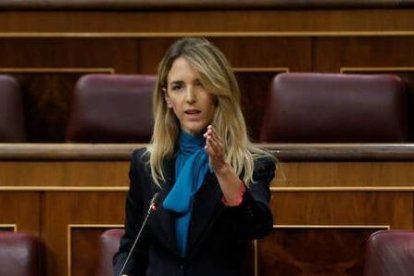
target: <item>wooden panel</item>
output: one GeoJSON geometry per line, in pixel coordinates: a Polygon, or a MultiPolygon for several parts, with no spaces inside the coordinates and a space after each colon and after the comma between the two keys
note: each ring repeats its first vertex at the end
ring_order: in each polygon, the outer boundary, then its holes
{"type": "Polygon", "coordinates": [[[137,48],[136,39],[130,38],[111,39],[89,38],[88,37],[82,38],[29,38],[0,38],[0,51],[2,55],[0,62],[0,67],[7,68],[50,68],[54,69],[65,68],[113,68],[117,72],[133,73],[137,71],[137,48]]]}
{"type": "MultiPolygon", "coordinates": [[[[42,211],[43,220],[42,221],[42,238],[48,241],[48,248],[46,265],[48,275],[66,275],[68,271],[68,228],[70,224],[123,224],[124,214],[124,206],[125,192],[78,192],[67,192],[63,193],[57,192],[48,192],[45,196],[42,211]]],[[[79,258],[86,255],[82,255],[77,259],[77,263],[82,262],[79,258]]]]}
{"type": "Polygon", "coordinates": [[[66,162],[63,161],[59,162],[38,162],[34,161],[30,162],[23,162],[0,162],[0,178],[2,186],[53,186],[57,187],[74,186],[96,186],[100,187],[127,186],[129,182],[128,175],[129,165],[129,161],[107,162],[80,161],[66,162]]]}
{"type": "MultiPolygon", "coordinates": [[[[306,37],[262,37],[258,36],[248,37],[220,37],[207,35],[208,39],[212,41],[226,56],[234,68],[276,68],[274,67],[288,68],[292,71],[307,71],[311,70],[311,39],[306,37]]],[[[156,72],[156,68],[168,47],[178,38],[168,37],[149,37],[140,39],[141,68],[142,72],[148,73],[152,74],[156,72]]]]}
{"type": "Polygon", "coordinates": [[[412,229],[413,225],[413,197],[411,192],[341,192],[275,192],[272,199],[271,206],[276,224],[282,225],[389,225],[393,228],[412,229]]]}
{"type": "Polygon", "coordinates": [[[139,59],[140,59],[141,71],[147,74],[156,74],[158,65],[164,55],[166,51],[177,38],[175,37],[163,37],[161,38],[157,37],[152,38],[141,38],[139,42],[139,50],[140,54],[139,59]]]}
{"type": "MultiPolygon", "coordinates": [[[[381,162],[367,161],[343,161],[339,159],[332,162],[285,162],[284,168],[288,182],[279,181],[275,183],[271,205],[276,224],[296,226],[288,229],[279,228],[269,237],[258,243],[258,275],[268,275],[272,272],[289,273],[303,272],[309,274],[322,267],[326,275],[343,275],[345,270],[351,276],[360,272],[363,243],[370,232],[378,226],[405,229],[413,229],[414,210],[412,161],[398,162],[385,159],[381,162]],[[319,191],[313,190],[321,187],[338,189],[335,191],[319,191]],[[320,256],[319,263],[313,261],[313,256],[320,256]],[[329,254],[330,250],[338,252],[336,256],[329,254]],[[392,188],[396,190],[381,190],[377,188],[392,188]],[[326,230],[319,225],[335,228],[326,230]],[[361,227],[370,228],[366,233],[361,227]],[[357,191],[362,186],[367,190],[357,191]]],[[[128,180],[127,176],[129,163],[126,157],[133,146],[121,147],[106,145],[84,145],[65,145],[61,150],[55,145],[55,151],[49,152],[46,145],[39,145],[43,151],[43,161],[4,160],[0,162],[0,204],[0,225],[9,225],[17,225],[17,230],[32,233],[41,237],[46,246],[45,256],[48,275],[67,275],[70,268],[73,275],[91,275],[97,259],[96,245],[98,236],[105,227],[101,228],[95,225],[119,225],[123,223],[125,198],[128,180]],[[102,147],[114,155],[104,154],[99,161],[76,160],[76,156],[82,157],[82,148],[91,155],[94,148],[102,154],[102,147]],[[100,191],[80,191],[87,186],[104,188],[100,191]],[[111,192],[110,188],[122,188],[126,191],[111,192]],[[62,154],[62,159],[55,159],[53,152],[58,156],[62,154]],[[65,161],[65,156],[73,156],[65,161]],[[18,191],[20,187],[28,191],[18,191]],[[55,186],[42,188],[37,186],[55,186]],[[11,192],[6,189],[17,189],[11,192]]],[[[334,146],[325,146],[321,150],[332,149],[348,149],[350,156],[364,147],[334,146]]],[[[406,152],[413,154],[410,145],[401,146],[391,148],[398,154],[406,152]]],[[[2,150],[16,152],[25,148],[15,145],[2,150]]],[[[366,145],[369,150],[367,156],[375,156],[372,146],[366,145]]],[[[317,147],[308,146],[309,151],[317,151],[317,147]]],[[[251,262],[246,262],[247,269],[251,270],[251,262]]],[[[382,152],[384,147],[373,147],[382,152]]],[[[253,260],[250,250],[248,260],[253,260]]],[[[282,145],[279,149],[286,150],[282,145]]]]}
{"type": "Polygon", "coordinates": [[[9,230],[13,229],[13,230],[25,232],[30,233],[37,236],[40,236],[40,193],[22,192],[0,192],[0,225],[9,225],[5,227],[9,230]],[[11,225],[15,225],[15,228],[11,225]]]}
{"type": "Polygon", "coordinates": [[[413,0],[345,0],[341,1],[333,0],[311,0],[305,1],[279,0],[268,0],[264,1],[246,0],[228,0],[224,2],[220,0],[160,0],[156,1],[140,0],[129,1],[125,0],[110,1],[102,0],[56,0],[52,2],[47,2],[40,0],[27,0],[23,3],[18,0],[2,0],[0,7],[9,9],[24,10],[28,9],[33,10],[65,9],[86,10],[90,9],[111,10],[126,9],[133,10],[158,9],[162,10],[169,9],[201,10],[208,9],[237,9],[260,8],[348,8],[369,7],[373,8],[380,7],[397,7],[401,5],[405,7],[409,7],[414,5],[413,0]]]}
{"type": "Polygon", "coordinates": [[[156,32],[160,33],[171,32],[265,32],[295,31],[297,32],[322,31],[336,32],[341,31],[374,31],[413,30],[414,20],[411,8],[395,9],[389,9],[331,9],[309,10],[304,9],[292,10],[273,10],[269,9],[224,11],[226,10],[188,11],[171,10],[163,11],[146,10],[142,11],[88,11],[63,11],[59,10],[53,11],[2,11],[0,15],[0,32],[82,32],[86,33],[95,32],[156,32]]]}
{"type": "Polygon", "coordinates": [[[409,161],[403,162],[351,162],[282,162],[277,173],[277,178],[273,184],[274,187],[367,187],[414,187],[414,163],[409,161]]]}
{"type": "Polygon", "coordinates": [[[240,37],[236,38],[230,37],[211,37],[212,42],[216,44],[219,49],[226,55],[233,67],[240,68],[289,68],[290,71],[307,71],[311,70],[312,56],[311,57],[312,50],[311,39],[306,37],[262,37],[258,36],[256,37],[240,37]]]}
{"type": "Polygon", "coordinates": [[[110,226],[89,225],[81,225],[71,226],[68,234],[70,237],[69,251],[71,256],[69,260],[70,261],[71,273],[72,276],[82,276],[95,275],[100,256],[99,245],[99,240],[100,236],[105,230],[112,229],[118,227],[110,226]]]}
{"type": "Polygon", "coordinates": [[[307,228],[276,228],[271,235],[258,242],[258,261],[259,275],[263,276],[284,275],[362,275],[363,271],[365,247],[366,241],[371,233],[381,229],[369,227],[365,228],[338,228],[332,225],[332,228],[323,228],[319,229],[307,228]]]}
{"type": "Polygon", "coordinates": [[[396,37],[379,37],[373,38],[361,37],[347,38],[343,40],[343,44],[341,44],[342,56],[345,67],[359,67],[370,63],[370,67],[379,67],[383,66],[387,67],[410,66],[414,66],[414,48],[413,50],[414,42],[414,37],[404,37],[398,36],[396,37]]]}
{"type": "Polygon", "coordinates": [[[340,72],[340,68],[345,67],[410,67],[414,66],[414,38],[411,36],[396,36],[394,37],[317,37],[313,38],[314,46],[314,71],[321,72],[340,72]]]}
{"type": "MultiPolygon", "coordinates": [[[[404,162],[287,162],[281,163],[272,187],[409,187],[413,187],[414,179],[413,162],[404,162]]],[[[2,186],[95,186],[99,187],[128,186],[128,181],[129,160],[123,161],[30,161],[0,161],[0,182],[2,186]]]]}
{"type": "MultiPolygon", "coordinates": [[[[358,143],[340,144],[336,143],[322,144],[294,144],[257,144],[257,146],[266,150],[273,154],[283,162],[329,162],[327,161],[347,163],[348,162],[391,162],[414,161],[414,143],[388,143],[382,144],[358,143]]],[[[41,144],[27,143],[0,143],[0,160],[13,161],[19,160],[24,161],[34,160],[39,161],[86,161],[130,161],[131,154],[134,149],[146,147],[147,144],[130,143],[114,144],[100,143],[96,144],[84,143],[45,143],[41,144]]]]}
{"type": "Polygon", "coordinates": [[[72,257],[71,262],[71,275],[75,276],[88,275],[94,275],[96,266],[98,262],[99,254],[99,237],[102,232],[102,229],[91,229],[87,230],[83,229],[72,229],[71,233],[71,249],[70,247],[72,257]]]}

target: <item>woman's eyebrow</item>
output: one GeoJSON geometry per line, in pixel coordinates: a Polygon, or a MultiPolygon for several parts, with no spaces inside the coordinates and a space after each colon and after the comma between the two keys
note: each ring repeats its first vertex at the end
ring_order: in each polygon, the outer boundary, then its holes
{"type": "Polygon", "coordinates": [[[173,85],[177,85],[185,83],[181,80],[175,80],[177,81],[172,81],[168,84],[173,85]]]}

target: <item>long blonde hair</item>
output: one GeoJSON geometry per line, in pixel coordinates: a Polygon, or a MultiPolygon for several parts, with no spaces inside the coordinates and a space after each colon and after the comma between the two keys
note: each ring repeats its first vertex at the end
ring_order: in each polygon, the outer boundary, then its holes
{"type": "Polygon", "coordinates": [[[249,185],[253,180],[254,160],[269,154],[252,144],[248,137],[245,121],[240,106],[240,91],[234,74],[229,63],[220,50],[207,40],[203,38],[184,38],[175,42],[167,51],[160,63],[158,69],[158,77],[153,97],[154,130],[150,145],[146,148],[148,153],[153,182],[159,186],[165,181],[163,166],[164,159],[173,157],[175,151],[180,130],[180,124],[174,113],[166,104],[165,97],[168,74],[174,61],[180,57],[185,58],[190,63],[192,67],[200,73],[201,80],[208,91],[216,97],[217,103],[214,117],[211,123],[222,140],[225,148],[225,159],[235,170],[238,175],[243,176],[243,181],[249,185]]]}

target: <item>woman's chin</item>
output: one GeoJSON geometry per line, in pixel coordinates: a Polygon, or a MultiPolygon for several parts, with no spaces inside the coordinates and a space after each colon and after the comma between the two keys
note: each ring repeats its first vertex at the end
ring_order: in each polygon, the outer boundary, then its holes
{"type": "Polygon", "coordinates": [[[194,135],[198,135],[202,134],[206,131],[207,125],[201,125],[197,126],[187,127],[182,127],[182,130],[190,134],[194,135]]]}

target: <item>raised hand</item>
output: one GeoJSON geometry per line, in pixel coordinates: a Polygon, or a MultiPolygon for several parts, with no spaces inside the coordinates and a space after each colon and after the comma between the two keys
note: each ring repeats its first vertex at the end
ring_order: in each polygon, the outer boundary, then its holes
{"type": "Polygon", "coordinates": [[[241,181],[238,177],[231,165],[225,162],[225,153],[224,146],[221,139],[214,130],[213,126],[209,125],[204,135],[206,139],[206,144],[205,149],[210,159],[211,165],[215,173],[224,196],[225,200],[225,204],[229,206],[236,206],[240,204],[242,199],[243,186],[241,181]]]}
{"type": "Polygon", "coordinates": [[[206,139],[206,144],[205,149],[210,159],[210,162],[212,167],[214,171],[219,173],[225,166],[226,165],[225,160],[225,153],[223,144],[220,137],[217,134],[213,126],[209,125],[207,128],[207,130],[203,135],[206,139]]]}

